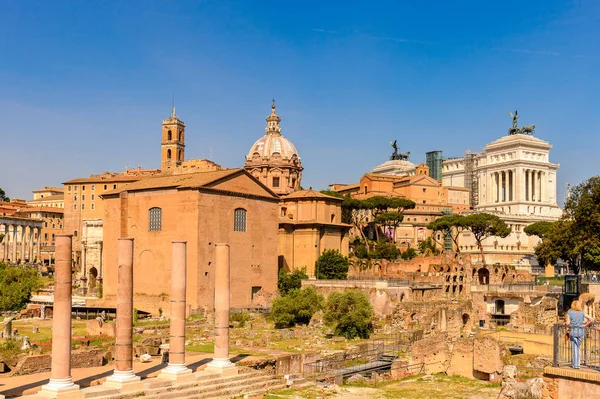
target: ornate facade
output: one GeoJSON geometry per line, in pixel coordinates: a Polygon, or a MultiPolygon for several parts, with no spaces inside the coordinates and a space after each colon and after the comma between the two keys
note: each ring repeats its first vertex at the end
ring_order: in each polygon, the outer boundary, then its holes
{"type": "Polygon", "coordinates": [[[246,156],[245,163],[245,168],[252,176],[279,195],[286,195],[300,189],[302,173],[303,168],[301,164],[300,158],[294,145],[281,134],[280,118],[276,113],[276,107],[273,103],[271,115],[266,118],[267,126],[265,130],[266,134],[254,143],[246,156]]]}
{"type": "MultiPolygon", "coordinates": [[[[487,145],[482,152],[468,157],[445,160],[443,166],[443,182],[446,184],[470,186],[474,199],[474,211],[497,214],[511,227],[512,233],[506,238],[493,237],[484,241],[484,249],[487,263],[505,263],[525,266],[538,265],[533,254],[538,241],[538,237],[528,237],[523,231],[524,227],[537,221],[556,221],[562,213],[557,203],[556,183],[558,164],[550,162],[549,155],[552,144],[527,134],[510,133],[487,145]]],[[[461,235],[462,251],[476,255],[478,251],[473,238],[470,234],[465,233],[461,235]]]]}

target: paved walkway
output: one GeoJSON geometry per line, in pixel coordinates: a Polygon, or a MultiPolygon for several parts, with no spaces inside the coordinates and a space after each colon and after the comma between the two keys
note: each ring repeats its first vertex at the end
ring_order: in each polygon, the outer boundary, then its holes
{"type": "MultiPolygon", "coordinates": [[[[50,377],[50,372],[45,372],[36,374],[10,377],[0,377],[0,395],[4,395],[8,398],[15,397],[38,392],[41,388],[41,386],[47,383],[50,377]]],[[[114,362],[104,366],[87,368],[78,368],[72,369],[72,376],[74,383],[80,385],[81,388],[99,384],[112,374],[114,369],[114,362]]],[[[160,370],[167,365],[160,363],[160,357],[153,357],[152,361],[147,363],[142,363],[138,361],[134,361],[134,372],[143,379],[156,376],[160,370]]],[[[186,354],[186,362],[190,368],[194,371],[211,360],[212,353],[200,353],[194,352],[190,354],[186,354]]]]}

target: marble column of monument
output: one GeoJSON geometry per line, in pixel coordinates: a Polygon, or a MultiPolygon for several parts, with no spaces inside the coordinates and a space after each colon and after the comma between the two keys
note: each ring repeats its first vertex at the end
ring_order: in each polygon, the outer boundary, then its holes
{"type": "Polygon", "coordinates": [[[57,396],[79,390],[79,386],[73,383],[71,375],[71,317],[72,295],[72,235],[56,235],[56,261],[55,271],[53,316],[52,327],[52,342],[51,375],[49,383],[42,387],[42,391],[53,396],[57,396]]]}
{"type": "Polygon", "coordinates": [[[185,362],[185,329],[186,307],[186,241],[174,241],[172,244],[172,258],[171,291],[170,334],[169,349],[169,362],[167,367],[161,372],[160,377],[163,377],[177,380],[186,375],[191,375],[192,370],[186,367],[185,362]]]}
{"type": "Polygon", "coordinates": [[[214,354],[213,360],[208,364],[206,369],[210,371],[217,371],[225,375],[237,374],[237,367],[229,360],[229,322],[230,300],[230,248],[228,244],[218,243],[215,246],[215,325],[214,354]]]}
{"type": "Polygon", "coordinates": [[[141,380],[140,377],[135,375],[133,371],[133,262],[133,239],[129,238],[118,238],[118,245],[117,303],[116,326],[115,361],[115,369],[112,375],[107,378],[106,385],[122,388],[126,384],[136,383],[141,380]]]}

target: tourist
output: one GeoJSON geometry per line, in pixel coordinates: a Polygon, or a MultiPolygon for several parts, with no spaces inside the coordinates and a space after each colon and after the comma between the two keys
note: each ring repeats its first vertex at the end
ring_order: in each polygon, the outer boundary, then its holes
{"type": "Polygon", "coordinates": [[[580,345],[585,334],[584,327],[593,321],[582,311],[581,303],[577,300],[574,300],[571,305],[571,309],[567,313],[565,320],[565,325],[570,327],[569,330],[569,338],[571,342],[572,352],[572,367],[576,369],[580,369],[580,345]]]}

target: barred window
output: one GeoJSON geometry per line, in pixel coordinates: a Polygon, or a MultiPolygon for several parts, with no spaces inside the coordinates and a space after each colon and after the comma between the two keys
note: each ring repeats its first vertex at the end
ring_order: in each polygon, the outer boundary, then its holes
{"type": "Polygon", "coordinates": [[[149,209],[149,230],[152,231],[160,231],[162,228],[162,209],[158,207],[154,207],[149,209]]]}
{"type": "Polygon", "coordinates": [[[234,231],[245,232],[246,230],[246,210],[242,208],[237,208],[239,209],[235,209],[234,216],[234,231]]]}

